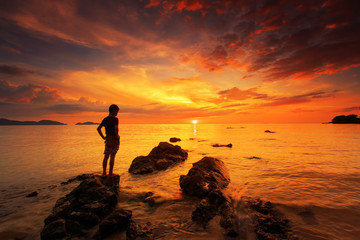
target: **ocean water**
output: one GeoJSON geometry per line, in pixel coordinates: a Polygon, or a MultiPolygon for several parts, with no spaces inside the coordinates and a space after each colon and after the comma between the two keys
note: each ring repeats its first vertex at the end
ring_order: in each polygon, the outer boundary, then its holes
{"type": "MultiPolygon", "coordinates": [[[[239,124],[235,125],[191,124],[144,124],[120,124],[121,145],[115,161],[114,172],[121,175],[121,191],[136,193],[152,191],[163,199],[171,201],[181,198],[179,186],[179,175],[187,173],[193,164],[205,156],[215,157],[224,161],[230,172],[231,182],[226,190],[234,200],[250,197],[271,201],[289,218],[295,234],[301,239],[308,240],[331,239],[354,240],[360,237],[360,125],[302,124],[239,124]],[[132,176],[127,171],[133,159],[138,156],[147,154],[162,141],[169,141],[169,137],[178,137],[183,140],[176,144],[189,151],[188,160],[163,172],[142,176],[132,176]],[[233,143],[233,148],[215,148],[210,145],[233,143]],[[266,129],[275,133],[265,133],[266,129]]],[[[83,173],[102,173],[103,141],[96,132],[96,126],[68,126],[0,126],[0,239],[39,239],[44,220],[50,213],[57,199],[63,196],[77,186],[77,182],[67,185],[60,185],[62,181],[83,173]],[[35,190],[39,190],[40,194],[32,199],[24,197],[35,190]]],[[[188,206],[189,212],[179,213],[169,205],[168,209],[151,213],[152,222],[160,222],[167,218],[178,219],[178,215],[183,214],[182,219],[189,219],[193,206],[188,206]]],[[[186,229],[180,234],[165,239],[202,239],[221,239],[221,234],[215,229],[207,235],[187,232],[186,229]]],[[[127,206],[133,210],[135,219],[140,221],[150,217],[142,206],[127,206]]]]}

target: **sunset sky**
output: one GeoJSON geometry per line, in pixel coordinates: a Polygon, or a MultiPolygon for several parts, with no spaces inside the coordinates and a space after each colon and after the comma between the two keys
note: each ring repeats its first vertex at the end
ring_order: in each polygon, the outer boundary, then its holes
{"type": "Polygon", "coordinates": [[[119,123],[191,123],[195,118],[199,123],[266,123],[327,122],[337,115],[360,114],[360,2],[355,0],[304,1],[202,0],[62,0],[56,1],[34,0],[22,1],[0,1],[0,118],[19,120],[34,120],[49,119],[71,124],[87,121],[99,122],[106,116],[109,104],[116,103],[120,108],[119,123]]]}

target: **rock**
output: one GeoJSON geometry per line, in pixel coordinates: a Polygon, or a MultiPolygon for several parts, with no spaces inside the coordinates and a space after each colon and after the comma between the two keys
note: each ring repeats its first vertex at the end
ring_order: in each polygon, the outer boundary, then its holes
{"type": "Polygon", "coordinates": [[[276,133],[269,130],[266,130],[263,132],[268,133],[276,133]]]}
{"type": "Polygon", "coordinates": [[[134,159],[128,171],[133,174],[147,174],[156,171],[168,169],[169,167],[186,160],[189,154],[179,146],[170,144],[166,142],[160,142],[158,146],[152,149],[152,151],[146,156],[139,156],[134,159]]]}
{"type": "Polygon", "coordinates": [[[69,218],[78,222],[85,228],[89,228],[94,226],[99,223],[100,220],[98,216],[93,213],[89,212],[72,212],[69,217],[69,218]]]}
{"type": "Polygon", "coordinates": [[[81,181],[89,178],[94,176],[94,174],[83,174],[79,175],[68,180],[69,181],[63,182],[62,181],[61,185],[66,185],[72,182],[77,181],[81,181]]]}
{"type": "Polygon", "coordinates": [[[330,123],[337,124],[360,124],[360,118],[358,118],[358,116],[354,114],[351,114],[351,115],[344,116],[346,115],[341,115],[334,117],[330,123]]]}
{"type": "Polygon", "coordinates": [[[193,167],[189,171],[187,175],[180,176],[180,186],[184,193],[202,198],[197,207],[192,213],[192,220],[200,224],[204,227],[208,224],[209,221],[217,215],[221,215],[220,224],[226,231],[226,235],[234,237],[238,236],[234,220],[234,210],[230,198],[221,191],[229,184],[230,180],[228,170],[223,162],[218,159],[210,157],[204,157],[203,159],[193,164],[193,167]]]}
{"type": "Polygon", "coordinates": [[[254,222],[255,232],[257,236],[257,239],[263,239],[267,240],[278,239],[282,239],[297,240],[298,238],[294,236],[291,229],[290,222],[280,211],[275,208],[271,202],[258,199],[251,199],[246,201],[247,207],[248,205],[249,210],[254,212],[254,222]]]}
{"type": "Polygon", "coordinates": [[[169,141],[174,143],[182,140],[180,138],[172,137],[172,139],[171,137],[169,141]]]}
{"type": "Polygon", "coordinates": [[[132,211],[122,209],[118,209],[114,211],[108,216],[100,223],[98,233],[96,234],[96,238],[101,239],[102,239],[116,232],[126,230],[128,226],[130,223],[130,219],[132,215],[132,211]]]}
{"type": "Polygon", "coordinates": [[[135,222],[131,220],[129,223],[128,228],[127,226],[126,236],[127,240],[132,240],[137,238],[138,234],[138,226],[135,222]]]}
{"type": "Polygon", "coordinates": [[[58,199],[51,213],[45,220],[45,225],[41,233],[41,239],[73,238],[77,237],[82,238],[90,236],[89,229],[95,226],[99,223],[102,224],[102,229],[106,228],[106,222],[102,219],[115,220],[121,221],[112,214],[120,213],[115,209],[117,202],[117,195],[120,177],[116,175],[106,178],[94,175],[90,176],[80,175],[79,179],[84,178],[84,180],[72,191],[64,197],[58,199]]]}
{"type": "Polygon", "coordinates": [[[205,157],[197,162],[193,164],[193,166],[189,171],[187,175],[180,175],[180,187],[182,188],[183,192],[189,195],[201,197],[204,197],[212,191],[224,189],[229,183],[230,181],[228,170],[225,165],[221,160],[215,158],[209,157],[205,157]]]}
{"type": "Polygon", "coordinates": [[[41,233],[41,239],[44,240],[48,240],[59,239],[67,237],[68,235],[66,232],[65,225],[66,221],[62,219],[58,219],[58,220],[52,222],[46,225],[45,226],[41,233]]]}
{"type": "Polygon", "coordinates": [[[84,234],[83,230],[79,222],[72,220],[67,220],[65,224],[66,231],[69,235],[73,237],[80,236],[84,234]]]}
{"type": "Polygon", "coordinates": [[[27,198],[31,197],[35,197],[36,196],[40,193],[39,190],[37,190],[31,193],[26,196],[27,198]]]}
{"type": "Polygon", "coordinates": [[[232,144],[231,143],[226,145],[224,144],[214,144],[211,146],[216,147],[227,147],[232,148],[232,144]]]}
{"type": "Polygon", "coordinates": [[[230,236],[238,236],[237,232],[235,228],[234,217],[234,212],[233,207],[231,203],[231,199],[225,194],[221,190],[216,190],[209,193],[206,198],[202,199],[197,207],[192,213],[192,219],[197,222],[205,226],[211,219],[217,215],[221,215],[220,221],[220,225],[226,230],[226,234],[230,236]]]}

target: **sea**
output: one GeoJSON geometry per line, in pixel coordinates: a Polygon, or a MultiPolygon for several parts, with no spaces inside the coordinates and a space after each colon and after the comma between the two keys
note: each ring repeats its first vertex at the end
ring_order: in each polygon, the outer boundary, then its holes
{"type": "MultiPolygon", "coordinates": [[[[171,202],[182,198],[181,190],[179,186],[179,176],[187,173],[194,163],[206,156],[214,157],[223,161],[229,170],[231,181],[226,190],[234,201],[241,201],[242,197],[258,198],[270,202],[289,219],[294,233],[301,240],[355,240],[360,238],[360,125],[348,124],[341,125],[329,124],[199,124],[120,124],[121,145],[115,160],[114,172],[120,175],[120,191],[131,193],[152,192],[165,201],[171,202]],[[168,142],[171,137],[181,138],[180,142],[175,143],[188,151],[188,160],[161,172],[144,175],[131,175],[128,171],[130,164],[135,157],[147,154],[161,142],[168,142]],[[212,147],[213,144],[229,144],[233,147],[212,147]]],[[[83,173],[101,173],[104,143],[98,134],[94,125],[66,125],[64,126],[0,126],[0,239],[40,239],[40,233],[44,225],[44,220],[51,212],[57,199],[64,196],[77,186],[79,182],[63,185],[59,184],[83,173]],[[40,191],[36,197],[25,197],[35,191],[40,191]]],[[[123,203],[133,211],[133,219],[140,221],[149,221],[153,224],[162,224],[178,231],[161,235],[156,239],[222,239],[220,229],[210,228],[203,232],[188,228],[185,223],[191,220],[192,205],[182,211],[169,204],[162,210],[150,210],[144,205],[134,205],[123,203]]],[[[250,234],[246,239],[255,239],[250,234]]]]}

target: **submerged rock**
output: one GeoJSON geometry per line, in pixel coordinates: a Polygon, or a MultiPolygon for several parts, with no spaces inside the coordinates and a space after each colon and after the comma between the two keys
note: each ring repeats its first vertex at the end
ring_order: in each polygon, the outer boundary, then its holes
{"type": "Polygon", "coordinates": [[[117,194],[119,187],[120,176],[116,175],[105,178],[98,176],[92,175],[83,180],[75,189],[64,197],[60,198],[56,203],[50,215],[45,220],[45,225],[41,233],[41,239],[84,238],[93,239],[94,237],[102,239],[109,232],[119,231],[124,230],[118,226],[128,226],[131,216],[131,211],[115,209],[118,201],[117,194]],[[90,229],[94,227],[99,224],[98,231],[94,233],[90,229]]]}
{"type": "Polygon", "coordinates": [[[220,190],[226,187],[230,183],[230,178],[228,170],[224,163],[220,160],[215,158],[209,157],[205,157],[197,162],[193,164],[193,166],[189,171],[187,175],[180,175],[180,186],[185,194],[193,196],[204,197],[212,191],[220,190]]]}
{"type": "Polygon", "coordinates": [[[133,174],[144,174],[151,173],[155,171],[164,170],[178,163],[186,160],[189,154],[179,146],[175,145],[165,142],[160,142],[158,146],[152,149],[152,151],[146,156],[139,156],[134,159],[128,171],[133,174]]]}
{"type": "Polygon", "coordinates": [[[37,190],[25,196],[28,198],[31,197],[35,197],[36,196],[40,193],[39,190],[37,190]]]}
{"type": "Polygon", "coordinates": [[[231,143],[229,144],[214,144],[211,146],[216,147],[227,147],[232,148],[232,144],[231,143]]]}
{"type": "Polygon", "coordinates": [[[257,239],[271,240],[275,239],[280,239],[299,240],[293,233],[290,225],[290,221],[276,208],[274,207],[272,203],[268,201],[264,201],[260,199],[248,199],[244,201],[248,209],[248,214],[253,216],[254,231],[257,236],[257,239]]]}
{"type": "Polygon", "coordinates": [[[169,139],[170,142],[174,142],[174,143],[182,140],[179,138],[173,137],[169,139]]]}
{"type": "Polygon", "coordinates": [[[268,130],[263,131],[266,133],[275,133],[275,132],[268,130]]]}

